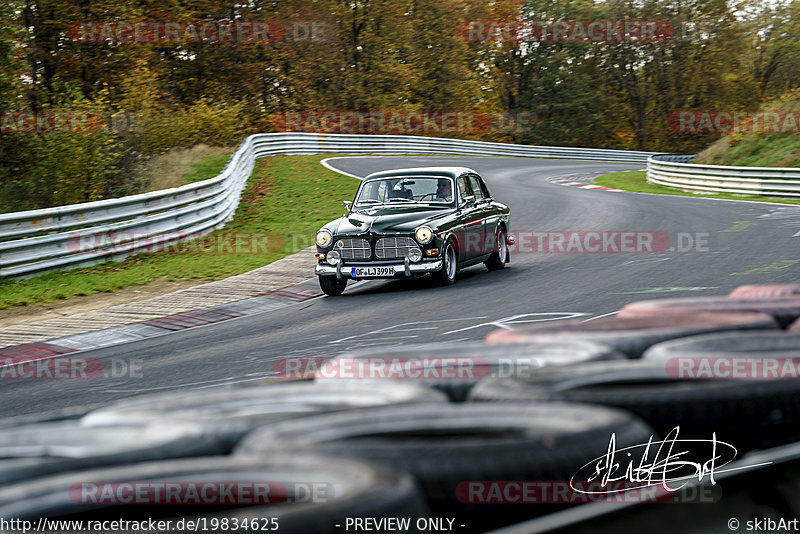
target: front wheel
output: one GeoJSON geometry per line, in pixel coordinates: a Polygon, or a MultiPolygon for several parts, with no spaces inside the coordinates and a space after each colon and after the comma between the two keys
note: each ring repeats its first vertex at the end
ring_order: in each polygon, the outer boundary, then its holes
{"type": "Polygon", "coordinates": [[[452,285],[455,281],[457,269],[457,259],[455,249],[451,241],[450,240],[444,248],[442,269],[437,273],[432,274],[439,285],[452,285]]]}
{"type": "Polygon", "coordinates": [[[326,295],[333,296],[341,295],[345,289],[347,284],[347,279],[343,278],[339,279],[334,276],[318,276],[321,289],[326,295]]]}
{"type": "Polygon", "coordinates": [[[508,245],[505,232],[501,227],[496,234],[496,250],[484,264],[491,271],[503,269],[508,260],[508,245]]]}

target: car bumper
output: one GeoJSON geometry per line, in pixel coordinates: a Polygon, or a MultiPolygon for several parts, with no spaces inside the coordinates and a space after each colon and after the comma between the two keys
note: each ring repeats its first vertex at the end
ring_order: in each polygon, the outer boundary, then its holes
{"type": "Polygon", "coordinates": [[[327,276],[332,275],[347,278],[353,278],[351,268],[354,267],[367,267],[376,266],[394,268],[394,276],[382,277],[363,277],[364,279],[371,278],[388,278],[418,275],[440,271],[442,267],[442,260],[439,260],[431,262],[384,265],[372,265],[368,264],[356,265],[333,266],[325,264],[318,264],[315,268],[316,275],[327,276]]]}

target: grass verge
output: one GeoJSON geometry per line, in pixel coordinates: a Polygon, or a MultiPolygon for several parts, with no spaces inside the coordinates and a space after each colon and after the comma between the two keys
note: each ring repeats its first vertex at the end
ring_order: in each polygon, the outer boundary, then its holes
{"type": "MultiPolygon", "coordinates": [[[[146,284],[155,280],[215,280],[246,272],[275,261],[313,244],[313,236],[320,226],[342,214],[341,201],[354,195],[358,182],[327,169],[319,164],[325,155],[307,156],[277,156],[258,160],[233,220],[224,227],[198,240],[157,252],[140,254],[119,262],[110,262],[91,267],[62,272],[55,272],[24,280],[0,280],[0,309],[29,305],[39,305],[73,297],[113,291],[127,287],[146,284]]],[[[212,155],[193,167],[195,171],[184,176],[188,182],[216,176],[229,156],[212,155]]]]}
{"type": "Polygon", "coordinates": [[[646,181],[646,171],[625,171],[603,175],[594,179],[594,183],[598,185],[635,192],[704,198],[710,198],[734,200],[742,200],[772,203],[793,204],[800,204],[800,199],[790,199],[755,196],[724,194],[697,194],[655,184],[651,184],[646,181]]]}

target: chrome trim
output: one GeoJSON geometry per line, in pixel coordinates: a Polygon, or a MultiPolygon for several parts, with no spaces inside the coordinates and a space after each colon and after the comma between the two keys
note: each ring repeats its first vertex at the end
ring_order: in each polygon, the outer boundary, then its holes
{"type": "Polygon", "coordinates": [[[372,251],[369,243],[366,239],[360,238],[334,238],[332,242],[333,249],[339,252],[342,260],[362,260],[370,258],[372,251]],[[337,245],[341,242],[341,247],[337,245]]]}
{"type": "MultiPolygon", "coordinates": [[[[408,274],[406,272],[406,264],[384,265],[380,265],[380,267],[390,267],[394,269],[395,275],[401,274],[408,276],[415,274],[435,272],[441,270],[443,263],[441,259],[436,261],[415,264],[411,263],[407,266],[408,274]]],[[[344,269],[339,269],[341,265],[335,267],[328,265],[318,265],[315,268],[315,274],[320,275],[337,275],[337,269],[342,277],[351,278],[351,267],[368,267],[374,265],[349,265],[344,269]]]]}
{"type": "Polygon", "coordinates": [[[414,248],[419,248],[417,241],[413,238],[406,236],[399,236],[395,237],[385,237],[378,239],[375,245],[375,256],[379,259],[398,259],[406,257],[409,249],[414,248]]]}

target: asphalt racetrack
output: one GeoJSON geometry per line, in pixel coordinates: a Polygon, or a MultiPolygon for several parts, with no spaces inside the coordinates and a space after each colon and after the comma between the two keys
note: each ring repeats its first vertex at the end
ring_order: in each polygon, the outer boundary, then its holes
{"type": "Polygon", "coordinates": [[[469,166],[483,175],[494,197],[512,208],[511,231],[520,233],[610,231],[664,232],[672,249],[651,253],[542,253],[533,249],[513,253],[506,269],[490,273],[481,265],[463,270],[454,286],[437,288],[427,279],[352,283],[341,297],[322,297],[271,312],[107,348],[84,352],[83,356],[134,362],[141,372],[125,379],[8,381],[0,392],[0,403],[8,416],[48,411],[71,406],[99,404],[138,394],[248,382],[272,375],[272,362],[279,357],[332,356],[348,349],[397,344],[481,339],[490,331],[520,323],[578,316],[588,319],[607,314],[634,300],[673,296],[723,295],[741,284],[797,281],[800,263],[800,207],[771,204],[637,194],[568,187],[546,181],[555,177],[588,177],[614,171],[642,169],[642,165],[512,158],[428,157],[385,157],[377,158],[343,158],[330,161],[334,167],[359,176],[390,168],[442,165],[469,166]]]}

